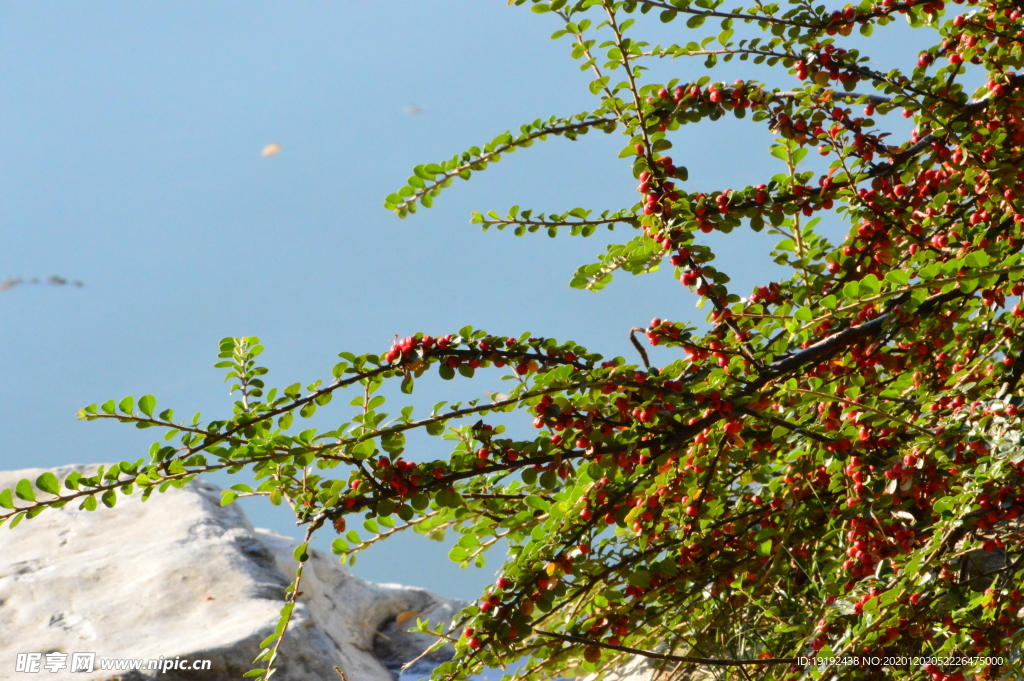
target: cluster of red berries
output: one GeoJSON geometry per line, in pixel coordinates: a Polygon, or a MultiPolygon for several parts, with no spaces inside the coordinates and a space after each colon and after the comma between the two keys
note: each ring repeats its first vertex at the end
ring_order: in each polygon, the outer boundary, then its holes
{"type": "MultiPolygon", "coordinates": [[[[515,370],[517,374],[522,375],[537,371],[546,360],[527,357],[528,353],[539,353],[543,350],[547,358],[555,362],[574,364],[580,359],[573,349],[542,347],[543,339],[531,338],[523,345],[517,338],[488,337],[480,339],[462,351],[461,356],[450,353],[443,360],[450,369],[456,369],[465,364],[474,369],[478,368],[488,362],[499,368],[506,366],[510,359],[516,361],[515,370]],[[480,353],[466,358],[467,351],[480,353]]],[[[417,350],[425,354],[433,350],[454,350],[460,340],[452,334],[437,338],[427,335],[418,334],[396,341],[384,356],[384,361],[393,364],[410,360],[417,350]]]]}
{"type": "MultiPolygon", "coordinates": [[[[648,103],[657,106],[660,100],[671,100],[675,105],[685,101],[692,106],[699,106],[705,104],[730,104],[734,106],[744,108],[763,104],[767,97],[762,88],[758,85],[740,80],[736,80],[732,89],[723,83],[715,83],[708,86],[707,90],[703,90],[700,86],[695,84],[688,87],[677,86],[671,93],[665,88],[661,88],[657,93],[657,98],[651,97],[646,98],[648,103]]],[[[664,123],[658,123],[658,129],[663,132],[667,129],[664,123]]],[[[681,106],[675,113],[682,113],[681,106]]],[[[657,119],[652,118],[652,123],[657,119]]]]}
{"type": "MultiPolygon", "coordinates": [[[[374,472],[375,477],[385,484],[399,496],[405,496],[420,486],[424,473],[417,464],[399,458],[393,461],[387,457],[381,456],[373,462],[374,472]]],[[[433,477],[443,477],[443,472],[438,468],[433,471],[433,477]]],[[[353,484],[353,490],[359,489],[356,483],[362,482],[357,480],[353,484]]]]}
{"type": "Polygon", "coordinates": [[[454,336],[450,334],[436,339],[429,335],[419,335],[406,337],[395,343],[384,356],[384,360],[388,363],[394,363],[400,360],[411,357],[416,348],[420,348],[425,352],[430,351],[435,346],[440,349],[447,349],[452,342],[454,336]]]}
{"type": "Polygon", "coordinates": [[[670,346],[680,344],[684,339],[689,338],[689,333],[685,332],[685,326],[674,322],[664,321],[659,318],[655,318],[651,322],[649,326],[644,332],[650,345],[656,346],[663,342],[667,342],[670,346]]]}
{"type": "Polygon", "coordinates": [[[603,636],[607,633],[609,636],[607,642],[612,645],[619,645],[622,639],[627,635],[629,628],[629,620],[628,616],[620,614],[613,614],[609,615],[594,615],[583,624],[591,638],[599,638],[603,636]]]}
{"type": "MultiPolygon", "coordinates": [[[[829,80],[845,83],[851,80],[856,82],[861,78],[856,63],[844,64],[847,51],[830,43],[823,45],[816,43],[813,47],[814,52],[796,63],[796,74],[799,80],[805,80],[809,77],[813,78],[819,73],[825,74],[829,80]]],[[[833,21],[835,19],[837,12],[833,12],[833,21]]],[[[834,33],[835,29],[830,27],[829,31],[834,33]]]]}
{"type": "Polygon", "coordinates": [[[757,287],[750,297],[748,301],[752,304],[766,303],[776,304],[782,301],[782,293],[780,285],[776,282],[771,282],[766,286],[761,286],[757,287]]]}
{"type": "Polygon", "coordinates": [[[676,190],[673,182],[661,178],[674,176],[677,171],[670,157],[660,157],[655,162],[660,168],[657,176],[648,171],[642,171],[638,178],[640,182],[636,190],[645,196],[643,212],[646,215],[668,215],[671,211],[671,204],[679,200],[680,196],[676,190]]]}

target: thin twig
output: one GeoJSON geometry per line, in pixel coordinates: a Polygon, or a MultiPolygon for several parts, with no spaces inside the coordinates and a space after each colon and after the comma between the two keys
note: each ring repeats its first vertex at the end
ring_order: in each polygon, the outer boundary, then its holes
{"type": "Polygon", "coordinates": [[[535,633],[565,641],[591,645],[633,654],[652,659],[657,659],[712,666],[730,666],[792,664],[797,662],[797,658],[772,658],[748,660],[737,660],[683,656],[657,653],[620,645],[616,645],[587,638],[571,635],[565,635],[536,629],[535,633]]]}
{"type": "Polygon", "coordinates": [[[649,358],[646,351],[634,335],[636,331],[645,332],[645,329],[638,327],[634,327],[630,330],[629,337],[631,342],[641,356],[645,368],[650,369],[650,365],[649,358]]]}

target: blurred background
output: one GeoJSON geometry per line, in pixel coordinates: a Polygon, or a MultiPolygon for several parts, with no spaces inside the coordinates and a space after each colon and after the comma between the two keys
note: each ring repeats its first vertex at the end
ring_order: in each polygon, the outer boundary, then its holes
{"type": "MultiPolygon", "coordinates": [[[[573,143],[557,137],[516,153],[442,193],[433,207],[402,221],[382,207],[383,198],[400,187],[416,164],[440,161],[534,119],[579,113],[597,105],[586,86],[593,77],[569,57],[570,42],[549,40],[561,21],[495,0],[324,2],[115,3],[100,0],[89,3],[0,3],[0,279],[20,277],[27,281],[0,294],[0,469],[138,459],[159,435],[117,423],[76,421],[75,411],[91,403],[151,393],[182,417],[201,411],[205,420],[229,416],[233,399],[214,364],[220,338],[254,334],[264,342],[268,387],[328,378],[338,352],[385,352],[396,335],[453,333],[466,324],[496,333],[572,339],[599,353],[638,361],[626,334],[653,317],[702,322],[693,294],[672,280],[671,267],[641,278],[623,274],[598,294],[568,288],[571,273],[613,243],[633,236],[622,229],[584,239],[487,232],[469,224],[471,210],[621,208],[638,200],[628,160],[616,159],[625,139],[593,132],[573,143]],[[46,284],[50,274],[84,286],[46,284]]],[[[675,134],[674,162],[690,167],[689,189],[714,190],[766,181],[785,167],[766,153],[773,138],[764,127],[731,118],[675,134]]],[[[424,586],[447,596],[472,599],[493,579],[503,557],[500,547],[484,568],[458,569],[444,544],[398,535],[361,556],[353,572],[370,580],[424,586]]],[[[766,257],[778,237],[741,230],[713,242],[721,247],[716,266],[733,276],[735,293],[788,275],[766,257]]],[[[411,398],[389,391],[422,414],[436,401],[479,398],[503,385],[492,372],[477,380],[424,378],[411,398]]],[[[928,33],[894,26],[873,42],[877,68],[911,67],[928,33]]],[[[243,504],[253,523],[294,537],[300,533],[288,511],[259,499],[243,504]]],[[[714,79],[756,78],[785,89],[797,82],[781,71],[747,63],[727,65],[714,79]]],[[[651,79],[693,81],[708,71],[698,59],[654,63],[651,79]]],[[[683,21],[663,26],[651,15],[633,33],[656,44],[685,40],[683,21]]],[[[316,426],[332,429],[353,413],[345,393],[316,415],[316,426]]],[[[416,440],[406,457],[416,460],[445,455],[441,443],[416,440]]],[[[222,486],[250,481],[242,474],[214,478],[222,486]]],[[[906,121],[891,115],[885,125],[906,132],[906,121]]],[[[325,530],[317,545],[326,549],[332,537],[325,530]]]]}

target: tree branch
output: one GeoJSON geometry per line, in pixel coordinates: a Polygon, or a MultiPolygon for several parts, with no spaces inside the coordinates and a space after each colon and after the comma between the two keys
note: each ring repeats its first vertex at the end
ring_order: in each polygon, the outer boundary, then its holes
{"type": "Polygon", "coordinates": [[[542,630],[535,630],[535,633],[564,641],[584,644],[633,654],[648,658],[711,666],[735,666],[789,664],[797,663],[797,658],[772,658],[748,660],[737,660],[683,656],[651,652],[625,646],[612,644],[578,636],[559,634],[542,630]]]}

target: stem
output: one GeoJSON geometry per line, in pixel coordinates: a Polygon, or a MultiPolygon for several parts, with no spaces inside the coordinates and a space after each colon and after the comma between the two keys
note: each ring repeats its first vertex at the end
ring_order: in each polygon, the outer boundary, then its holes
{"type": "Polygon", "coordinates": [[[616,21],[614,7],[609,5],[608,0],[602,0],[602,5],[605,9],[609,19],[608,23],[615,36],[615,43],[621,55],[621,62],[626,73],[629,88],[632,95],[646,156],[653,171],[655,166],[652,146],[647,131],[647,126],[643,110],[642,102],[628,56],[628,48],[624,46],[621,32],[616,21]]]}
{"type": "MultiPolygon", "coordinates": [[[[282,631],[275,641],[270,654],[262,681],[267,681],[274,672],[274,665],[278,656],[279,650],[285,636],[288,624],[294,611],[294,606],[300,594],[299,587],[300,586],[305,564],[309,556],[308,552],[305,552],[305,559],[299,561],[295,578],[291,586],[291,592],[286,604],[292,606],[284,617],[284,626],[278,625],[282,631]]],[[[308,526],[302,543],[308,548],[313,535],[318,528],[322,525],[326,517],[325,513],[320,513],[308,526]]]]}
{"type": "Polygon", "coordinates": [[[787,388],[790,392],[794,392],[818,397],[826,401],[837,401],[861,409],[872,412],[894,422],[898,423],[927,436],[934,436],[934,433],[890,414],[882,410],[866,405],[862,403],[849,400],[838,396],[821,393],[815,391],[791,388],[787,388]]]}
{"type": "Polygon", "coordinates": [[[772,658],[749,660],[736,660],[682,656],[657,653],[619,645],[615,645],[579,636],[559,634],[542,630],[534,630],[538,634],[569,642],[580,643],[633,654],[652,659],[674,661],[711,666],[727,666],[791,664],[796,662],[798,658],[772,658]]]}

